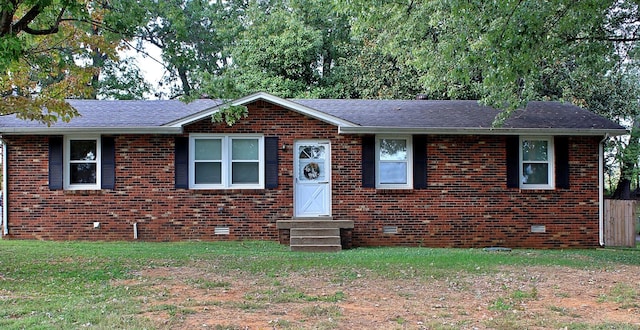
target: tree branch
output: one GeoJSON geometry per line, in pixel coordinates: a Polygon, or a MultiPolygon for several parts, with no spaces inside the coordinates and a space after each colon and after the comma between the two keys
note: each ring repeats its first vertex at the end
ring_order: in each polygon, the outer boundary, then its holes
{"type": "Polygon", "coordinates": [[[406,12],[409,17],[411,14],[412,9],[413,11],[414,6],[414,2],[415,1],[411,0],[409,4],[408,5],[406,12]]]}
{"type": "Polygon", "coordinates": [[[58,32],[60,28],[56,25],[54,26],[53,26],[48,29],[36,30],[32,29],[27,26],[26,26],[21,30],[28,34],[35,35],[45,35],[54,34],[58,32]]]}
{"type": "Polygon", "coordinates": [[[28,26],[41,12],[42,8],[38,5],[36,5],[29,10],[20,20],[13,25],[12,32],[17,35],[19,32],[23,31],[26,33],[33,35],[45,35],[54,34],[59,31],[59,25],[62,20],[62,17],[65,12],[66,8],[62,8],[55,21],[51,27],[47,29],[33,29],[28,26]]]}
{"type": "Polygon", "coordinates": [[[41,12],[43,8],[42,9],[39,3],[35,5],[23,16],[23,17],[15,23],[13,24],[12,29],[12,33],[17,35],[17,34],[25,29],[41,12]]]}
{"type": "Polygon", "coordinates": [[[640,41],[640,37],[636,36],[629,37],[619,36],[597,36],[595,37],[591,36],[586,37],[569,37],[564,40],[571,42],[576,41],[600,41],[617,42],[622,43],[635,42],[640,41]]]}
{"type": "Polygon", "coordinates": [[[15,0],[12,0],[12,4],[13,6],[11,10],[5,9],[0,12],[0,36],[2,36],[10,33],[11,29],[11,25],[12,21],[17,5],[15,0]]]}
{"type": "Polygon", "coordinates": [[[522,4],[523,0],[519,0],[517,4],[515,5],[513,9],[510,13],[506,21],[503,25],[499,40],[502,40],[506,32],[507,28],[511,21],[516,11],[521,4],[522,4]]]}
{"type": "Polygon", "coordinates": [[[123,34],[119,31],[114,29],[104,24],[104,22],[96,20],[90,19],[67,18],[61,19],[60,18],[60,22],[77,22],[90,24],[92,25],[113,33],[121,35],[123,34]]]}

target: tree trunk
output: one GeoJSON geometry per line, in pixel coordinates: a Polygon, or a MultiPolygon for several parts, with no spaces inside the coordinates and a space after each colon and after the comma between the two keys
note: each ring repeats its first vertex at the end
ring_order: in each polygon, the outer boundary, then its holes
{"type": "Polygon", "coordinates": [[[187,75],[187,71],[185,68],[179,67],[181,68],[177,68],[178,72],[182,85],[182,87],[184,95],[185,95],[189,96],[191,92],[191,88],[187,75]]]}
{"type": "Polygon", "coordinates": [[[631,198],[631,180],[627,178],[621,178],[612,196],[613,199],[626,200],[632,199],[631,198]]]}

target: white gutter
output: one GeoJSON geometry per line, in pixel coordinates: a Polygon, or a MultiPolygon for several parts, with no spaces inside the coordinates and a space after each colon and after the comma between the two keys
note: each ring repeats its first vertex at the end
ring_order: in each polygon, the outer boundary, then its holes
{"type": "Polygon", "coordinates": [[[53,135],[76,134],[181,134],[183,131],[182,127],[62,127],[58,128],[44,127],[0,127],[0,133],[8,135],[53,135]]]}
{"type": "Polygon", "coordinates": [[[598,165],[599,177],[598,191],[599,199],[599,215],[598,213],[599,221],[599,244],[601,247],[605,247],[604,236],[604,143],[610,136],[606,134],[599,144],[599,167],[598,165]]]}
{"type": "Polygon", "coordinates": [[[628,134],[627,129],[592,129],[552,128],[503,128],[481,127],[460,128],[450,127],[431,127],[427,128],[415,127],[371,127],[361,126],[355,127],[339,126],[339,134],[420,134],[443,135],[543,135],[566,136],[586,136],[621,135],[628,134]]]}
{"type": "Polygon", "coordinates": [[[8,223],[8,202],[7,204],[8,196],[8,192],[7,164],[7,145],[4,140],[0,136],[0,140],[2,145],[2,212],[0,224],[2,225],[3,231],[1,236],[5,236],[9,234],[8,223]]]}

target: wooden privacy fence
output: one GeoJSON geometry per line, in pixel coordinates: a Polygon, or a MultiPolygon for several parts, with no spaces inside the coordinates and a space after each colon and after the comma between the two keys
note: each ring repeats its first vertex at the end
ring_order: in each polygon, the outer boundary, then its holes
{"type": "Polygon", "coordinates": [[[635,225],[636,217],[636,201],[630,200],[608,200],[610,199],[604,201],[604,240],[605,246],[614,246],[635,247],[636,241],[635,225]]]}

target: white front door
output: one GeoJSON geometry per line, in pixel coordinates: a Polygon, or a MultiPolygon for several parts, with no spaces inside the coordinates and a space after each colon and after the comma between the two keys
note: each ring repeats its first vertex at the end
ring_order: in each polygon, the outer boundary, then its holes
{"type": "Polygon", "coordinates": [[[331,216],[331,176],[330,153],[330,146],[329,142],[319,141],[297,141],[294,147],[294,178],[295,182],[294,213],[296,217],[310,217],[331,216]]]}

